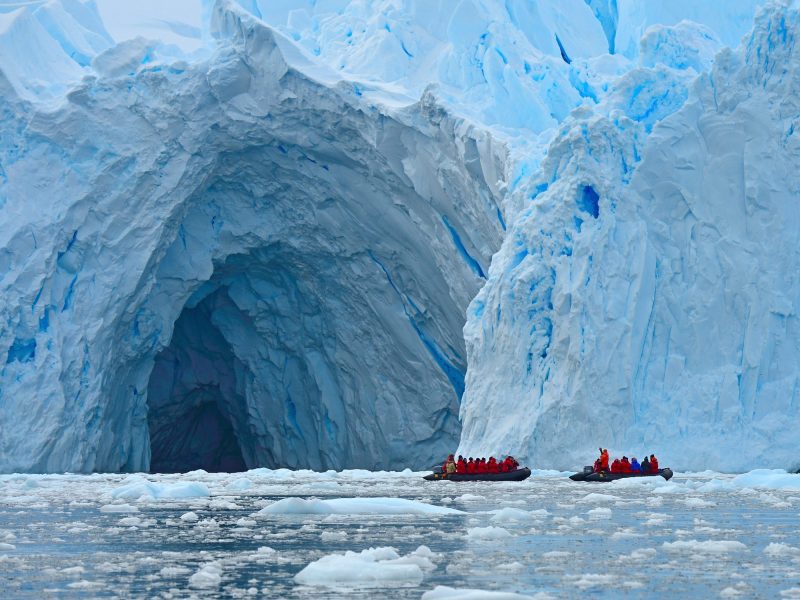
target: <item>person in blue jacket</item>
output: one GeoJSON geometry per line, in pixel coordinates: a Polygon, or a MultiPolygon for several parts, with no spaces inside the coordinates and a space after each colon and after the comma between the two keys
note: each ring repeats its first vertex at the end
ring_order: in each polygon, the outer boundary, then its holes
{"type": "Polygon", "coordinates": [[[631,462],[631,472],[636,473],[641,473],[641,467],[639,463],[636,458],[637,457],[632,457],[631,462]]]}

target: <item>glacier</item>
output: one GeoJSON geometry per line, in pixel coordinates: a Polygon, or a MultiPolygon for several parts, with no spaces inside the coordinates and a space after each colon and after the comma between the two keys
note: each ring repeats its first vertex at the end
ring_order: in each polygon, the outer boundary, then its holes
{"type": "Polygon", "coordinates": [[[723,12],[715,2],[640,2],[617,0],[518,2],[327,1],[318,3],[184,0],[168,3],[61,0],[0,8],[0,209],[1,261],[0,472],[241,470],[258,466],[324,469],[424,467],[456,448],[466,454],[512,453],[541,467],[571,468],[585,463],[601,443],[618,452],[655,451],[675,468],[735,470],[800,466],[790,424],[797,418],[797,211],[795,207],[796,3],[735,0],[723,12]]]}

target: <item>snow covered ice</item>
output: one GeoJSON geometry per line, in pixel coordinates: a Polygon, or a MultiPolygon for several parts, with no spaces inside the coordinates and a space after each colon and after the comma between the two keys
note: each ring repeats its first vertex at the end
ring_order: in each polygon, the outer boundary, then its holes
{"type": "Polygon", "coordinates": [[[800,544],[796,540],[800,455],[796,426],[800,413],[800,209],[800,93],[800,4],[795,0],[518,0],[323,0],[8,0],[0,3],[0,474],[0,588],[4,596],[323,597],[487,598],[634,597],[800,597],[800,544]],[[422,482],[420,472],[455,450],[468,456],[512,453],[535,474],[523,483],[459,485],[422,482]],[[619,456],[654,452],[679,474],[672,480],[622,481],[602,487],[573,484],[562,471],[590,463],[600,443],[619,456]]]}

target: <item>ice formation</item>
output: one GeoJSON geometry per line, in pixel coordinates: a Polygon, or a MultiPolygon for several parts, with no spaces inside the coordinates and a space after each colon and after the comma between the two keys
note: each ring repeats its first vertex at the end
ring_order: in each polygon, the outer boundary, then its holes
{"type": "MultiPolygon", "coordinates": [[[[792,200],[800,186],[796,165],[800,152],[795,126],[798,115],[795,39],[800,18],[796,9],[774,5],[757,16],[753,29],[738,50],[722,49],[707,73],[685,80],[675,51],[664,51],[668,62],[634,70],[620,79],[605,115],[602,105],[565,123],[535,178],[515,192],[525,204],[490,267],[488,281],[471,305],[466,329],[469,369],[463,406],[463,451],[483,453],[507,446],[539,463],[563,467],[576,464],[602,444],[626,454],[658,451],[681,468],[739,470],[752,466],[796,467],[800,460],[792,424],[798,417],[798,282],[800,213],[792,200]]],[[[679,34],[660,36],[669,47],[689,33],[685,26],[679,34]]],[[[707,38],[701,27],[693,35],[707,38]]]]}
{"type": "Polygon", "coordinates": [[[599,443],[625,453],[654,451],[677,468],[790,467],[799,462],[791,424],[798,416],[797,212],[790,198],[798,187],[795,35],[800,18],[791,3],[771,3],[752,20],[759,0],[652,2],[625,0],[404,2],[341,0],[299,6],[291,2],[182,0],[170,3],[63,0],[0,8],[0,267],[1,286],[0,471],[240,470],[257,466],[326,469],[424,467],[456,447],[469,454],[512,452],[537,466],[567,468],[585,463],[599,443]]]}
{"type": "MultiPolygon", "coordinates": [[[[70,471],[113,470],[185,470],[199,466],[224,470],[258,465],[324,468],[426,465],[456,444],[459,430],[457,414],[466,365],[462,330],[466,306],[478,289],[502,235],[499,198],[503,152],[486,132],[447,114],[430,95],[392,107],[367,100],[358,86],[321,65],[311,63],[282,35],[231,3],[216,4],[210,24],[216,47],[210,57],[191,63],[161,57],[160,46],[138,38],[116,45],[92,58],[91,69],[56,107],[44,93],[41,106],[29,98],[37,73],[20,69],[2,79],[2,185],[3,345],[0,470],[70,471]]],[[[5,17],[8,36],[40,13],[22,9],[5,17]]],[[[8,43],[22,47],[19,33],[8,43]]]]}

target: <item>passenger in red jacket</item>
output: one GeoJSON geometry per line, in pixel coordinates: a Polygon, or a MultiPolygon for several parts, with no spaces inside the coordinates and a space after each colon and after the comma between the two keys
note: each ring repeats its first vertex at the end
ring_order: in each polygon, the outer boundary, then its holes
{"type": "Polygon", "coordinates": [[[609,454],[607,449],[601,449],[600,462],[601,462],[600,466],[601,470],[605,471],[609,471],[609,454]]]}
{"type": "Polygon", "coordinates": [[[627,456],[623,456],[622,460],[620,462],[620,472],[623,473],[628,474],[626,473],[631,473],[631,466],[629,460],[627,456]]]}
{"type": "Polygon", "coordinates": [[[650,472],[653,473],[658,473],[659,469],[659,466],[657,458],[652,454],[650,456],[650,472]]]}
{"type": "Polygon", "coordinates": [[[467,464],[463,456],[459,455],[458,460],[456,464],[456,472],[459,474],[465,474],[467,471],[467,464]]]}
{"type": "Polygon", "coordinates": [[[481,457],[480,460],[478,469],[478,473],[479,473],[483,474],[488,472],[487,463],[485,457],[481,457]]]}
{"type": "Polygon", "coordinates": [[[620,461],[619,459],[615,459],[612,463],[610,469],[611,473],[620,473],[620,461]]]}
{"type": "Polygon", "coordinates": [[[469,474],[474,474],[476,471],[476,463],[474,462],[472,457],[469,457],[468,461],[466,466],[467,470],[466,472],[469,474]]]}
{"type": "Polygon", "coordinates": [[[495,457],[491,456],[487,464],[487,472],[490,473],[499,473],[499,467],[495,458],[495,457]]]}

